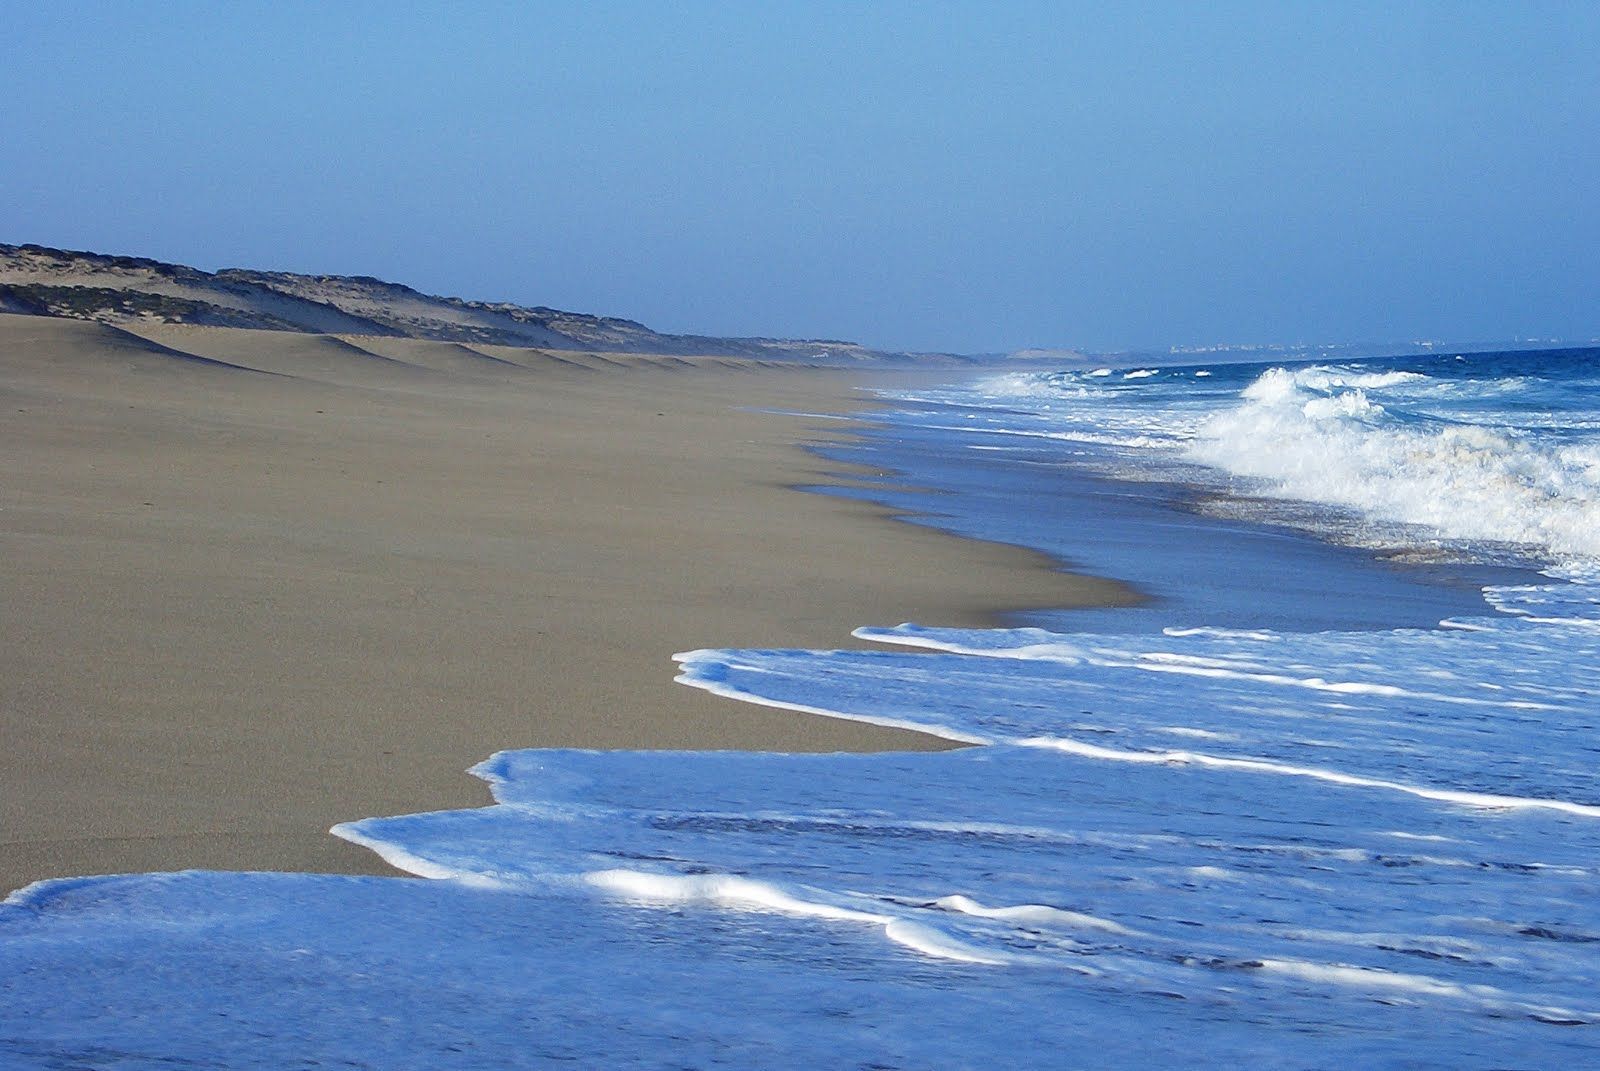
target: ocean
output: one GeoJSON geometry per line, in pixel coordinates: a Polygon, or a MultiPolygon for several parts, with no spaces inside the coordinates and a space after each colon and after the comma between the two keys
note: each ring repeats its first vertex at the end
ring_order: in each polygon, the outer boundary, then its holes
{"type": "Polygon", "coordinates": [[[476,767],[499,802],[483,809],[358,820],[333,831],[426,880],[193,872],[39,882],[0,905],[0,1067],[777,1068],[1348,1066],[1426,1068],[1600,1065],[1600,350],[1382,358],[1351,362],[1011,371],[886,394],[873,430],[826,453],[888,473],[842,493],[914,511],[913,522],[1050,552],[1071,568],[1122,580],[1146,596],[1136,607],[1034,614],[994,629],[949,629],[927,622],[861,622],[870,650],[691,650],[677,655],[683,685],[795,712],[911,727],[974,746],[944,753],[868,755],[507,751],[476,767]]]}

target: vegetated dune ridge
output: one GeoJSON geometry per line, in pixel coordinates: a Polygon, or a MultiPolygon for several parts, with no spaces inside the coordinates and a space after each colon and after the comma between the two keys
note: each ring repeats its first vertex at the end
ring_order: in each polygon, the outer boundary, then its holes
{"type": "Polygon", "coordinates": [[[68,319],[0,314],[0,606],[0,888],[51,876],[179,868],[374,871],[377,857],[326,835],[335,821],[477,805],[488,795],[464,770],[500,748],[533,746],[834,751],[945,746],[928,736],[741,705],[674,684],[673,651],[727,645],[849,647],[851,628],[877,622],[989,623],[996,610],[1099,602],[1122,594],[1116,585],[1063,575],[1042,555],[884,520],[888,512],[861,501],[797,493],[790,487],[851,477],[793,444],[850,433],[849,422],[787,414],[859,411],[864,373],[748,359],[522,348],[430,340],[155,324],[118,326],[68,319]]]}
{"type": "Polygon", "coordinates": [[[947,354],[904,354],[873,350],[851,342],[661,334],[631,320],[513,304],[426,295],[406,286],[367,276],[312,275],[231,268],[213,272],[151,259],[0,243],[0,312],[80,318],[122,325],[172,323],[315,333],[413,338],[449,342],[601,352],[693,356],[726,356],[848,364],[861,361],[908,360],[950,363],[963,359],[947,354]]]}

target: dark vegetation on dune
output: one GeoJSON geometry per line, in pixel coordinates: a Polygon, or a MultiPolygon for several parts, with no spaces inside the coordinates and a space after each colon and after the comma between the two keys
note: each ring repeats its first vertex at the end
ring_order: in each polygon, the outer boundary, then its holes
{"type": "Polygon", "coordinates": [[[0,311],[95,320],[152,319],[167,323],[185,323],[209,326],[264,328],[293,331],[300,329],[288,321],[260,312],[246,312],[205,301],[142,291],[99,287],[34,284],[0,284],[0,311]]]}

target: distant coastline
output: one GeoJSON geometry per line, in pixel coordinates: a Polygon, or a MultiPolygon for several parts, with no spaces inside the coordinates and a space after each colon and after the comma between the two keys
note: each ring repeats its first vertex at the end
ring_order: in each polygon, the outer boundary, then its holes
{"type": "Polygon", "coordinates": [[[215,272],[151,259],[29,245],[0,245],[0,312],[82,319],[123,326],[178,324],[545,348],[566,351],[724,357],[848,365],[863,363],[965,363],[972,359],[953,354],[917,354],[873,349],[853,342],[827,339],[735,338],[657,332],[632,320],[534,306],[428,295],[404,285],[366,276],[320,275],[228,268],[215,272]]]}
{"type": "Polygon", "coordinates": [[[150,258],[61,249],[41,245],[0,243],[0,313],[84,319],[121,326],[173,324],[542,348],[560,351],[727,357],[838,366],[1042,366],[1076,367],[1353,359],[1362,357],[1576,348],[1600,345],[1600,339],[1521,338],[1506,340],[1403,340],[1187,344],[1108,351],[1044,344],[1000,352],[972,353],[898,351],[837,339],[801,339],[661,333],[630,319],[503,302],[434,295],[368,275],[310,274],[228,267],[214,272],[150,258]]]}

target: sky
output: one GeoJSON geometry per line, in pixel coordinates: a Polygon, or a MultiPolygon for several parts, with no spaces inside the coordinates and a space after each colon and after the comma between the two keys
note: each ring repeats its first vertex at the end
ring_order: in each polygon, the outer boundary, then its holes
{"type": "Polygon", "coordinates": [[[1477,4],[663,3],[37,3],[0,0],[0,240],[145,256],[197,265],[374,275],[437,293],[626,316],[663,331],[851,339],[886,348],[971,352],[1050,346],[1110,350],[1206,344],[1600,338],[1600,4],[1477,4]]]}

